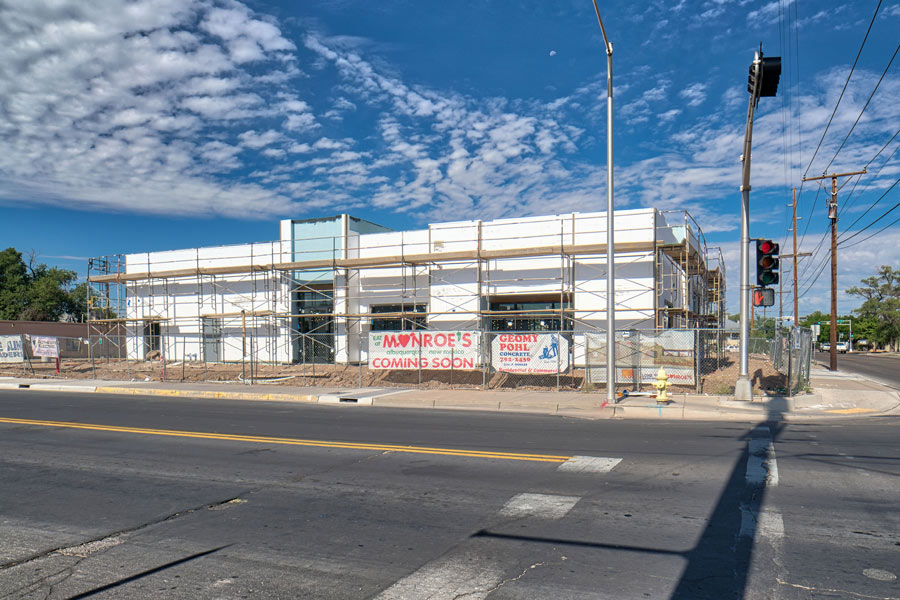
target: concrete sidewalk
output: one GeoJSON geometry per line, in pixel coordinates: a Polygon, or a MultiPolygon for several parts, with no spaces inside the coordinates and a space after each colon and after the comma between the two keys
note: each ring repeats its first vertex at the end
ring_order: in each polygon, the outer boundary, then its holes
{"type": "Polygon", "coordinates": [[[650,397],[627,397],[607,406],[603,392],[595,393],[519,390],[364,388],[341,388],[253,385],[230,383],[200,383],[0,378],[0,389],[36,390],[110,394],[288,402],[403,408],[499,411],[546,414],[595,419],[630,418],[714,421],[719,420],[756,422],[768,419],[798,420],[900,414],[900,392],[848,373],[833,373],[814,365],[811,380],[812,393],[789,397],[758,397],[751,403],[737,402],[726,396],[675,394],[669,404],[659,405],[650,397]]]}

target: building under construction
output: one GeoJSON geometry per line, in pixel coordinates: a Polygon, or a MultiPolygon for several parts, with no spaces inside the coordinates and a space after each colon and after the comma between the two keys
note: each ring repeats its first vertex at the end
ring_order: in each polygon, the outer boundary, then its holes
{"type": "MultiPolygon", "coordinates": [[[[125,333],[121,358],[229,362],[371,364],[370,341],[380,332],[475,332],[483,336],[506,332],[553,332],[567,339],[568,365],[584,365],[584,335],[606,330],[606,212],[439,223],[418,230],[398,231],[347,215],[317,219],[281,221],[277,241],[102,257],[88,262],[90,324],[96,337],[113,330],[125,333]]],[[[689,213],[647,209],[617,211],[615,215],[615,321],[618,330],[644,330],[722,328],[725,315],[725,271],[720,250],[708,247],[702,232],[689,213]]]]}

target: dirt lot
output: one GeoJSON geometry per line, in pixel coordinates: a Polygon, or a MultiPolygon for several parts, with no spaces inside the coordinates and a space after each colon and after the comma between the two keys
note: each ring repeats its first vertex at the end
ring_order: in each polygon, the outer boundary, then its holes
{"type": "MultiPolygon", "coordinates": [[[[429,389],[453,388],[522,389],[559,389],[605,392],[605,386],[585,385],[583,368],[562,375],[520,375],[504,373],[483,373],[479,371],[396,371],[369,370],[366,366],[313,364],[299,365],[196,363],[169,363],[164,365],[159,361],[137,361],[97,359],[93,365],[89,359],[62,359],[60,366],[60,375],[56,374],[55,362],[0,363],[0,376],[145,381],[237,382],[249,381],[277,385],[343,387],[419,387],[429,389]]],[[[718,370],[701,375],[701,393],[727,395],[731,393],[738,374],[737,355],[727,355],[718,370]]],[[[777,392],[786,386],[785,376],[775,370],[765,355],[751,355],[749,366],[753,387],[762,391],[777,392]]],[[[672,393],[696,393],[694,386],[671,386],[672,393]]]]}

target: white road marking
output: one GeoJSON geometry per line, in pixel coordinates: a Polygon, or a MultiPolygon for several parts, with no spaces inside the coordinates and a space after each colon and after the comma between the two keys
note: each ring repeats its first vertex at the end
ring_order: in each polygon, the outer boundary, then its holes
{"type": "Polygon", "coordinates": [[[401,579],[377,596],[376,600],[444,599],[463,598],[470,600],[483,600],[503,580],[503,573],[498,564],[490,558],[477,553],[458,550],[450,553],[422,567],[405,578],[401,579]]]}
{"type": "Polygon", "coordinates": [[[741,509],[742,514],[740,536],[753,538],[758,535],[768,541],[778,555],[780,554],[781,544],[785,534],[784,524],[782,515],[778,510],[767,509],[757,513],[742,504],[741,509]]]}
{"type": "MultiPolygon", "coordinates": [[[[771,565],[766,559],[765,564],[761,562],[752,569],[751,578],[774,594],[773,599],[780,597],[778,587],[769,585],[774,566],[776,573],[783,570],[783,547],[785,532],[783,517],[779,510],[771,507],[766,508],[763,495],[763,502],[755,509],[748,505],[741,504],[741,524],[739,536],[750,539],[752,544],[757,547],[755,552],[767,545],[771,550],[771,565]]],[[[760,493],[759,488],[774,487],[778,485],[779,478],[773,440],[769,428],[764,426],[759,426],[752,430],[748,446],[748,458],[745,479],[747,486],[753,489],[753,495],[760,493]]]]}
{"type": "Polygon", "coordinates": [[[751,433],[752,436],[748,443],[749,454],[746,472],[746,482],[751,485],[764,485],[770,487],[778,486],[779,479],[774,447],[768,427],[756,427],[751,433]]]}
{"type": "Polygon", "coordinates": [[[622,458],[595,457],[591,456],[573,456],[558,467],[558,471],[594,473],[605,473],[609,472],[621,462],[622,458]]]}
{"type": "Polygon", "coordinates": [[[532,517],[546,519],[561,519],[571,510],[581,498],[577,496],[569,496],[527,493],[520,493],[509,500],[499,512],[502,517],[532,517]]]}

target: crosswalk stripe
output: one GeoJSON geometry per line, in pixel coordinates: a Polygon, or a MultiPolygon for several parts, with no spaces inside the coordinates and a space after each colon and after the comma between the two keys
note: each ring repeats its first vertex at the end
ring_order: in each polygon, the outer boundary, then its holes
{"type": "Polygon", "coordinates": [[[581,498],[577,496],[569,496],[531,493],[520,493],[509,500],[500,511],[500,516],[511,517],[531,517],[547,519],[559,519],[565,516],[581,498]]]}
{"type": "Polygon", "coordinates": [[[558,468],[559,471],[572,472],[595,473],[605,473],[609,472],[617,466],[622,460],[622,458],[599,457],[589,456],[580,456],[576,455],[563,462],[558,468]]]}

